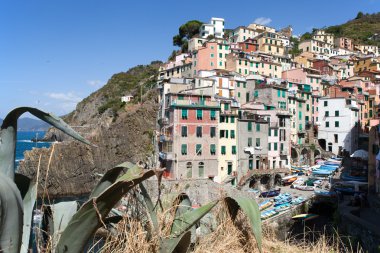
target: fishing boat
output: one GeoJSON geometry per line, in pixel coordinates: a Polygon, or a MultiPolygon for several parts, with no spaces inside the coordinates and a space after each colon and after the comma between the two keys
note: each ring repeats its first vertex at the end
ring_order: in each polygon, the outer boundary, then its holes
{"type": "Polygon", "coordinates": [[[335,197],[337,196],[336,192],[332,191],[316,190],[315,188],[314,192],[316,196],[323,197],[335,197]]]}
{"type": "Polygon", "coordinates": [[[259,204],[259,210],[261,211],[268,208],[269,207],[273,205],[273,200],[265,200],[259,204]]]}
{"type": "Polygon", "coordinates": [[[295,220],[299,220],[306,221],[311,220],[316,218],[320,216],[316,214],[298,214],[300,215],[296,215],[291,218],[295,220]]]}
{"type": "Polygon", "coordinates": [[[353,181],[362,182],[366,182],[368,181],[368,177],[366,176],[352,176],[347,173],[342,173],[341,175],[341,179],[344,181],[353,181]]]}
{"type": "Polygon", "coordinates": [[[267,219],[274,216],[278,214],[279,212],[274,209],[271,209],[261,212],[261,218],[262,220],[267,219]]]}
{"type": "Polygon", "coordinates": [[[300,185],[295,185],[294,188],[299,190],[306,191],[312,191],[314,190],[314,186],[300,185]]]}
{"type": "Polygon", "coordinates": [[[291,203],[293,205],[298,205],[305,201],[305,199],[304,198],[300,196],[300,197],[293,199],[291,203]]]}
{"type": "Polygon", "coordinates": [[[312,172],[312,175],[322,177],[326,177],[331,175],[332,173],[333,175],[333,171],[328,170],[324,170],[321,169],[317,170],[316,170],[312,172]]]}
{"type": "Polygon", "coordinates": [[[271,197],[278,196],[280,194],[281,190],[281,188],[280,188],[276,190],[270,190],[265,192],[261,192],[260,197],[271,197]]]}
{"type": "Polygon", "coordinates": [[[282,179],[282,183],[283,185],[287,185],[291,184],[295,181],[297,180],[298,176],[299,175],[289,175],[291,176],[287,176],[283,178],[282,179]]]}
{"type": "Polygon", "coordinates": [[[291,208],[291,203],[286,203],[279,205],[274,208],[276,212],[277,211],[279,212],[287,210],[291,208]]]}

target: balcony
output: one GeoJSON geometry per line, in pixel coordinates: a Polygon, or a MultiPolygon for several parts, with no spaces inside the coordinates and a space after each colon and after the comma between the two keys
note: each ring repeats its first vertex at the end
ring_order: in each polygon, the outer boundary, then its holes
{"type": "Polygon", "coordinates": [[[166,135],[160,135],[160,142],[168,142],[172,141],[172,136],[166,135]]]}
{"type": "Polygon", "coordinates": [[[183,107],[208,107],[219,108],[219,102],[217,101],[205,101],[201,100],[201,101],[181,100],[172,100],[170,105],[172,106],[183,107]]]}
{"type": "Polygon", "coordinates": [[[160,152],[159,155],[160,158],[164,160],[174,160],[174,153],[172,152],[160,152]]]}
{"type": "Polygon", "coordinates": [[[162,118],[160,118],[158,119],[158,123],[161,125],[168,125],[169,123],[169,119],[166,117],[162,118]]]}

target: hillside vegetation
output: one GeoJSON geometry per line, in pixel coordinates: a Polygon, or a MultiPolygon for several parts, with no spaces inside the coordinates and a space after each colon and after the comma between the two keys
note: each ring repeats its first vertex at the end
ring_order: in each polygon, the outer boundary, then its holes
{"type": "Polygon", "coordinates": [[[355,40],[355,42],[365,44],[380,46],[380,36],[376,39],[370,39],[375,34],[380,34],[380,12],[372,14],[364,14],[359,12],[356,18],[345,23],[340,25],[331,26],[326,28],[326,32],[331,33],[339,37],[342,36],[351,38],[355,40]]]}

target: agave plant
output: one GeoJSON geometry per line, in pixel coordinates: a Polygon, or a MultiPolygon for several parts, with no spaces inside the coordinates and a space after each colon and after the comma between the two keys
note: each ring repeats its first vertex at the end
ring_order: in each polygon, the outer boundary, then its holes
{"type": "MultiPolygon", "coordinates": [[[[52,252],[63,253],[67,252],[74,253],[83,252],[86,246],[97,230],[109,221],[108,215],[114,206],[119,202],[121,198],[133,188],[139,185],[141,194],[150,217],[150,221],[155,232],[159,232],[159,225],[156,211],[149,195],[142,182],[155,175],[154,170],[146,170],[136,165],[126,162],[106,172],[91,194],[88,201],[83,204],[77,211],[77,202],[61,203],[51,206],[51,221],[49,225],[52,252]],[[123,171],[126,171],[124,175],[120,176],[123,171]]],[[[34,108],[22,107],[14,110],[8,114],[3,123],[0,134],[0,252],[11,253],[27,253],[29,248],[29,240],[31,228],[32,213],[36,197],[36,183],[32,183],[28,178],[14,172],[14,165],[17,125],[17,119],[23,112],[28,112],[58,128],[83,143],[91,144],[58,118],[34,108]]],[[[261,225],[259,209],[255,201],[242,197],[229,197],[211,202],[197,209],[192,210],[190,201],[187,195],[181,193],[174,201],[175,208],[174,216],[170,229],[170,233],[160,239],[160,252],[186,252],[189,247],[194,226],[198,222],[219,203],[223,201],[227,204],[229,213],[234,220],[240,208],[249,218],[254,236],[261,252],[261,225]]]]}

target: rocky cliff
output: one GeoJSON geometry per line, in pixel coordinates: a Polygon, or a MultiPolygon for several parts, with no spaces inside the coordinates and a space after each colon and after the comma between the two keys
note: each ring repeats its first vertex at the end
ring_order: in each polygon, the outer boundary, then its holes
{"type": "Polygon", "coordinates": [[[151,163],[154,148],[152,143],[155,127],[158,108],[156,91],[154,87],[159,63],[155,62],[149,65],[135,67],[126,72],[114,75],[103,88],[95,92],[78,104],[76,110],[64,117],[65,121],[98,147],[91,147],[75,141],[54,129],[50,129],[45,138],[52,140],[59,140],[48,149],[34,149],[25,153],[25,160],[20,163],[19,171],[23,174],[36,179],[40,159],[39,187],[38,191],[41,196],[45,185],[50,197],[85,194],[91,191],[102,173],[116,165],[126,161],[151,163]],[[127,104],[121,103],[120,97],[126,94],[132,94],[136,98],[127,104]]]}

